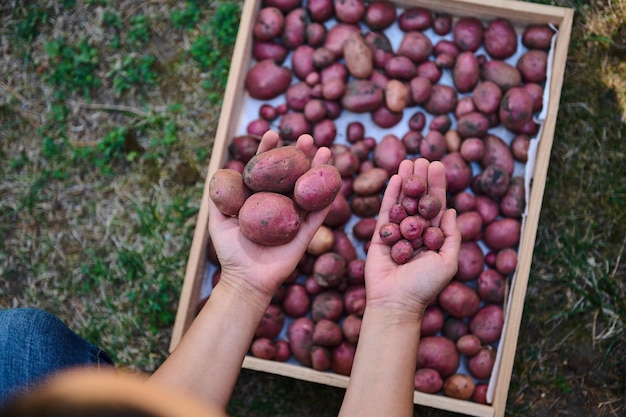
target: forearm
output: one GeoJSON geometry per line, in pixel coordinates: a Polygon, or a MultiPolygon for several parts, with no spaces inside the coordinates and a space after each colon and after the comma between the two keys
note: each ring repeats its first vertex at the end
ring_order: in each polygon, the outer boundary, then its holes
{"type": "Polygon", "coordinates": [[[413,406],[414,379],[421,324],[420,320],[409,320],[384,314],[366,308],[354,362],[345,398],[339,416],[343,417],[358,416],[413,416],[413,406]]]}
{"type": "Polygon", "coordinates": [[[205,401],[225,409],[231,396],[241,368],[242,362],[247,352],[258,325],[270,300],[253,294],[243,297],[229,286],[217,284],[206,304],[194,321],[175,350],[157,371],[151,376],[150,381],[158,383],[193,394],[205,401]]]}

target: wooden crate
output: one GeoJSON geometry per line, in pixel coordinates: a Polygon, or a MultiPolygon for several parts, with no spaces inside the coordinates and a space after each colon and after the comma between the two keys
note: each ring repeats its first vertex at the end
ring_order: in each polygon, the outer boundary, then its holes
{"type": "MultiPolygon", "coordinates": [[[[456,17],[473,16],[488,21],[499,17],[510,19],[518,28],[530,24],[551,24],[559,29],[551,53],[550,77],[546,85],[542,128],[539,134],[534,162],[528,168],[528,174],[532,180],[527,202],[527,211],[524,218],[519,248],[518,268],[512,280],[506,304],[505,326],[498,347],[498,360],[490,382],[491,404],[485,405],[415,391],[413,403],[474,416],[499,417],[504,415],[533,253],[557,115],[573,17],[573,10],[565,8],[508,0],[401,0],[395,2],[400,8],[423,6],[435,12],[447,13],[456,17]]],[[[206,252],[208,239],[208,178],[227,161],[229,143],[234,136],[243,132],[242,110],[249,99],[244,88],[244,78],[251,62],[252,25],[263,0],[246,0],[242,12],[238,35],[231,63],[231,67],[205,185],[203,198],[199,213],[182,289],[170,346],[170,351],[175,348],[195,317],[196,309],[207,268],[206,252]]],[[[243,363],[245,368],[343,388],[347,386],[349,378],[329,372],[321,372],[291,363],[280,363],[247,356],[243,363]]]]}

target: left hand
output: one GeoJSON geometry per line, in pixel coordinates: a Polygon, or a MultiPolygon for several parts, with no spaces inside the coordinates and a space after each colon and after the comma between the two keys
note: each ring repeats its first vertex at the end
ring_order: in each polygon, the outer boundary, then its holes
{"type": "MultiPolygon", "coordinates": [[[[224,216],[209,198],[209,230],[221,267],[220,283],[230,286],[252,297],[260,297],[264,301],[270,299],[284,281],[296,268],[313,236],[323,222],[331,206],[319,211],[307,213],[295,238],[287,244],[276,246],[263,246],[249,240],[241,232],[237,218],[224,216]]],[[[263,152],[276,147],[279,140],[278,134],[273,131],[267,131],[262,137],[257,153],[263,152]]],[[[318,149],[312,159],[312,167],[328,163],[331,155],[329,148],[323,147],[318,149]]],[[[313,138],[309,135],[301,135],[295,145],[307,155],[311,154],[313,150],[313,138]]]]}

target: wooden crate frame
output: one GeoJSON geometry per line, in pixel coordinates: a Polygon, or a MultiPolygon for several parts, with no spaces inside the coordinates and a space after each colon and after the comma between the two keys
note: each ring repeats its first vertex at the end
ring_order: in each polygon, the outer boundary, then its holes
{"type": "MultiPolygon", "coordinates": [[[[494,401],[488,405],[418,392],[414,392],[414,403],[439,409],[480,417],[500,417],[504,415],[533,254],[557,116],[573,19],[573,9],[511,0],[401,0],[393,2],[399,7],[421,6],[436,12],[447,13],[456,17],[473,16],[486,21],[498,17],[506,18],[519,25],[538,24],[552,24],[558,28],[559,33],[553,48],[553,62],[548,86],[549,98],[533,171],[527,210],[519,246],[518,268],[509,295],[506,321],[500,341],[503,345],[499,365],[495,370],[494,401]]],[[[206,267],[206,252],[208,240],[208,186],[211,175],[225,163],[228,153],[228,145],[237,132],[240,121],[240,112],[246,99],[244,79],[251,60],[252,30],[254,20],[263,0],[245,0],[219,121],[189,257],[169,349],[173,351],[194,319],[206,267]]],[[[343,388],[347,387],[349,377],[327,372],[321,372],[308,368],[291,364],[265,360],[247,356],[242,364],[245,368],[343,388]]]]}

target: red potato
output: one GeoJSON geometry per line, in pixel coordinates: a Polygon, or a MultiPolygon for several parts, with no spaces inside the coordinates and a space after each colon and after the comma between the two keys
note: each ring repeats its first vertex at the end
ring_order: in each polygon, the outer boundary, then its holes
{"type": "Polygon", "coordinates": [[[535,49],[525,52],[518,60],[516,66],[522,77],[523,82],[528,83],[541,83],[545,82],[547,77],[548,55],[546,51],[535,49]]]}
{"type": "Polygon", "coordinates": [[[364,241],[371,239],[375,230],[376,224],[376,219],[373,217],[367,217],[361,219],[357,221],[353,227],[353,234],[356,239],[364,241]]]}
{"type": "Polygon", "coordinates": [[[442,115],[438,115],[434,117],[429,125],[429,129],[438,131],[443,134],[449,130],[451,126],[452,122],[450,115],[444,114],[442,115]]]}
{"type": "Polygon", "coordinates": [[[386,134],[373,151],[373,159],[376,166],[384,169],[391,175],[396,173],[400,164],[406,157],[406,149],[400,139],[393,134],[386,134]]]}
{"type": "Polygon", "coordinates": [[[518,258],[517,251],[511,248],[506,248],[501,250],[496,254],[495,265],[496,270],[502,275],[506,276],[512,273],[516,270],[518,262],[518,258]]]}
{"type": "Polygon", "coordinates": [[[488,134],[483,140],[485,147],[485,153],[483,158],[480,163],[483,168],[484,168],[490,165],[495,165],[501,167],[510,175],[512,175],[514,171],[515,163],[511,150],[505,141],[496,135],[488,134]]]}
{"type": "Polygon", "coordinates": [[[354,153],[350,152],[348,146],[336,144],[330,148],[336,150],[341,149],[341,152],[334,152],[332,158],[332,165],[337,168],[342,178],[342,186],[343,184],[343,179],[352,179],[352,176],[359,171],[361,161],[358,158],[354,153]]]}
{"type": "Polygon", "coordinates": [[[518,50],[518,45],[517,34],[511,22],[504,18],[496,18],[489,23],[485,29],[483,43],[485,49],[490,56],[496,59],[505,59],[510,57],[518,50]]]}
{"type": "Polygon", "coordinates": [[[268,59],[275,61],[277,65],[281,65],[286,59],[290,51],[283,45],[277,42],[273,41],[266,41],[254,40],[251,53],[253,58],[257,61],[261,61],[268,59]]]}
{"type": "Polygon", "coordinates": [[[325,83],[334,78],[338,78],[344,81],[344,83],[348,81],[349,77],[349,73],[344,63],[335,61],[320,71],[320,82],[324,84],[325,83]]]}
{"type": "Polygon", "coordinates": [[[457,119],[466,114],[478,111],[471,96],[465,96],[458,99],[457,105],[454,111],[454,114],[457,119]]]}
{"type": "Polygon", "coordinates": [[[481,404],[487,404],[487,396],[488,384],[476,384],[474,392],[471,397],[471,401],[481,404]]]}
{"type": "Polygon", "coordinates": [[[326,347],[339,345],[343,339],[343,335],[339,324],[335,321],[325,319],[321,319],[315,323],[312,339],[313,344],[319,346],[324,346],[326,347]]]}
{"type": "Polygon", "coordinates": [[[386,169],[378,167],[372,167],[372,168],[362,172],[355,177],[352,185],[354,193],[361,195],[372,195],[380,193],[384,188],[386,183],[389,178],[389,174],[386,169]]]}
{"type": "Polygon", "coordinates": [[[456,59],[452,71],[453,82],[458,91],[462,93],[467,93],[474,89],[478,82],[479,78],[479,63],[475,54],[470,51],[464,51],[459,54],[456,59]]]}
{"type": "Polygon", "coordinates": [[[275,343],[276,351],[274,356],[274,360],[280,362],[286,362],[291,356],[291,350],[288,342],[284,340],[276,340],[275,343]]]}
{"type": "Polygon", "coordinates": [[[282,35],[285,24],[285,17],[282,11],[275,7],[262,7],[258,12],[253,28],[253,36],[258,39],[265,41],[271,40],[282,35]]]}
{"type": "MultiPolygon", "coordinates": [[[[432,85],[430,81],[426,78],[421,76],[416,76],[410,80],[409,85],[410,96],[412,101],[416,104],[422,104],[429,100],[432,92],[432,85]]],[[[420,130],[424,127],[425,123],[425,116],[423,122],[421,121],[421,117],[425,115],[421,112],[416,112],[415,115],[418,119],[412,123],[417,123],[417,126],[411,127],[415,130],[420,130]],[[418,127],[421,125],[423,127],[418,127]]],[[[412,118],[409,120],[413,120],[413,116],[412,118]]]]}
{"type": "Polygon", "coordinates": [[[444,320],[444,313],[439,307],[435,305],[431,305],[425,310],[424,315],[422,320],[421,333],[421,337],[433,336],[437,335],[443,326],[444,320]]]}
{"type": "Polygon", "coordinates": [[[496,304],[487,304],[479,310],[475,316],[470,319],[469,327],[471,332],[479,338],[483,344],[490,344],[496,342],[501,336],[504,320],[504,313],[502,307],[496,304]]]}
{"type": "Polygon", "coordinates": [[[347,264],[344,258],[338,254],[333,252],[328,252],[319,256],[315,261],[313,275],[317,283],[323,287],[336,287],[344,280],[347,264]]]}
{"type": "Polygon", "coordinates": [[[486,303],[502,303],[504,299],[507,281],[505,277],[495,270],[491,269],[484,269],[478,277],[476,284],[476,290],[481,300],[486,303]]]}
{"type": "Polygon", "coordinates": [[[440,80],[443,75],[443,71],[441,67],[434,61],[426,60],[417,64],[416,68],[417,76],[422,76],[428,79],[431,83],[435,84],[440,80]]]}
{"type": "Polygon", "coordinates": [[[463,400],[467,400],[471,398],[474,392],[475,388],[475,383],[473,379],[469,376],[465,374],[458,373],[450,376],[444,382],[443,391],[444,395],[449,397],[463,400]]]}
{"type": "Polygon", "coordinates": [[[409,80],[417,75],[417,68],[415,64],[411,59],[406,56],[400,55],[394,55],[387,60],[384,66],[384,70],[385,74],[390,78],[394,78],[402,80],[409,80]]]}
{"type": "Polygon", "coordinates": [[[488,80],[486,80],[479,83],[474,89],[472,93],[472,98],[477,110],[485,114],[490,114],[498,111],[502,96],[502,92],[499,86],[493,82],[488,80]]]}
{"type": "Polygon", "coordinates": [[[301,4],[301,0],[264,0],[264,5],[267,6],[277,7],[279,9],[284,12],[289,12],[297,7],[301,4]]]}
{"type": "Polygon", "coordinates": [[[334,244],[332,250],[333,252],[337,253],[345,259],[349,264],[357,260],[357,253],[355,248],[352,242],[348,237],[344,230],[340,229],[331,229],[334,237],[334,244]]]}
{"type": "Polygon", "coordinates": [[[288,328],[287,333],[287,337],[292,355],[303,365],[309,367],[311,366],[311,358],[312,338],[315,326],[313,321],[307,317],[302,317],[294,320],[288,328]]]}
{"type": "Polygon", "coordinates": [[[385,64],[394,54],[393,48],[389,39],[384,32],[371,31],[366,33],[364,40],[373,53],[373,59],[374,67],[380,69],[384,68],[385,64]]]}
{"type": "Polygon", "coordinates": [[[339,193],[335,198],[331,204],[331,208],[324,221],[324,224],[330,227],[339,227],[345,225],[350,219],[352,215],[351,209],[349,204],[346,198],[343,194],[339,193]]]}
{"type": "Polygon", "coordinates": [[[356,314],[350,314],[345,317],[341,324],[341,327],[344,338],[347,342],[352,344],[356,344],[359,338],[362,321],[362,317],[356,314]]]}
{"type": "Polygon", "coordinates": [[[311,122],[307,120],[303,113],[299,112],[290,112],[283,115],[279,123],[279,132],[281,137],[285,140],[291,142],[296,141],[302,134],[310,134],[312,130],[311,122]]]}
{"type": "Polygon", "coordinates": [[[332,361],[331,368],[336,374],[348,376],[351,372],[355,353],[356,349],[356,345],[345,341],[338,346],[333,348],[331,352],[332,357],[332,361]]]}
{"type": "Polygon", "coordinates": [[[356,24],[362,19],[365,14],[366,6],[364,0],[343,0],[345,1],[335,2],[334,6],[335,10],[335,16],[338,21],[348,23],[356,24]]]}
{"type": "Polygon", "coordinates": [[[481,191],[487,195],[495,198],[502,197],[508,190],[510,181],[510,177],[507,171],[501,167],[493,164],[487,166],[480,175],[479,180],[480,184],[479,186],[481,191]]]}
{"type": "Polygon", "coordinates": [[[329,67],[331,64],[335,63],[335,57],[333,51],[327,48],[323,47],[316,47],[313,53],[312,59],[314,64],[316,68],[321,69],[329,67]]]}
{"type": "Polygon", "coordinates": [[[526,82],[522,86],[531,97],[533,102],[533,112],[538,112],[542,110],[543,106],[543,97],[544,89],[541,84],[530,82],[526,82]]]}
{"type": "Polygon", "coordinates": [[[311,360],[311,367],[316,370],[321,371],[325,371],[330,368],[332,363],[331,354],[330,350],[326,347],[322,346],[314,345],[311,348],[311,354],[310,352],[311,360]]]}
{"type": "Polygon", "coordinates": [[[307,0],[306,7],[309,13],[311,20],[315,22],[324,22],[332,17],[334,13],[334,2],[331,0],[307,0]]]}
{"type": "Polygon", "coordinates": [[[462,115],[457,122],[457,130],[463,139],[464,138],[475,137],[482,138],[487,135],[489,127],[489,121],[484,114],[475,111],[462,115]]]}
{"type": "Polygon", "coordinates": [[[469,211],[475,209],[476,199],[475,195],[467,191],[462,191],[457,193],[452,197],[451,204],[452,208],[455,208],[458,213],[469,211]]]}
{"type": "Polygon", "coordinates": [[[521,74],[517,68],[505,61],[499,60],[489,60],[482,64],[480,68],[480,76],[483,81],[490,81],[494,83],[504,92],[511,88],[520,86],[522,82],[521,78],[521,74]]]}
{"type": "Polygon", "coordinates": [[[220,212],[227,216],[236,216],[251,193],[249,189],[245,185],[243,177],[241,173],[232,169],[218,169],[212,176],[209,183],[209,196],[220,212]]]}
{"type": "Polygon", "coordinates": [[[260,138],[266,132],[270,129],[270,125],[268,121],[264,119],[261,118],[250,121],[247,125],[246,128],[247,133],[251,135],[256,136],[260,138]]]}
{"type": "Polygon", "coordinates": [[[341,185],[341,176],[337,168],[328,164],[324,164],[310,169],[299,177],[294,186],[293,196],[294,200],[299,207],[306,211],[317,211],[327,207],[332,203],[339,192],[341,185]]]}
{"type": "Polygon", "coordinates": [[[476,204],[475,209],[480,215],[482,219],[483,225],[488,224],[492,222],[500,215],[500,211],[498,201],[493,198],[489,196],[483,195],[478,195],[475,200],[476,204]]]}
{"type": "Polygon", "coordinates": [[[480,380],[486,380],[491,376],[495,362],[496,356],[496,350],[489,345],[480,348],[476,354],[468,358],[467,365],[469,371],[474,377],[480,380]]]}
{"type": "Polygon", "coordinates": [[[508,218],[502,218],[487,225],[484,231],[483,238],[486,245],[493,250],[500,250],[509,247],[514,247],[519,243],[521,228],[520,220],[508,218]]]}
{"type": "Polygon", "coordinates": [[[441,132],[434,130],[430,130],[424,137],[420,144],[420,153],[422,156],[430,161],[441,160],[446,153],[447,149],[447,145],[445,137],[441,132]]]}
{"type": "Polygon", "coordinates": [[[321,292],[313,297],[311,304],[311,318],[314,322],[318,322],[324,319],[336,322],[338,322],[343,315],[344,307],[343,299],[338,290],[326,288],[321,292]]]}
{"type": "Polygon", "coordinates": [[[365,259],[354,259],[348,263],[347,273],[346,271],[348,285],[359,285],[364,284],[364,273],[365,259]]]}
{"type": "Polygon", "coordinates": [[[481,46],[483,41],[484,27],[481,21],[474,17],[463,17],[458,20],[454,26],[453,31],[453,38],[455,43],[461,51],[469,51],[474,52],[481,46]]]}
{"type": "Polygon", "coordinates": [[[307,26],[305,30],[305,35],[307,44],[314,47],[317,47],[322,45],[325,39],[327,31],[326,27],[322,23],[316,22],[310,22],[307,26]]]}
{"type": "Polygon", "coordinates": [[[265,338],[259,338],[252,341],[250,349],[251,356],[257,357],[262,359],[271,360],[275,358],[276,352],[276,347],[272,340],[265,338]]]}
{"type": "Polygon", "coordinates": [[[360,196],[356,195],[351,198],[349,205],[353,213],[359,217],[364,218],[371,218],[377,215],[380,209],[381,203],[381,197],[377,195],[367,196],[360,196]]]}
{"type": "Polygon", "coordinates": [[[303,112],[306,119],[313,123],[321,122],[326,116],[326,107],[323,100],[319,99],[312,99],[306,103],[303,112]]]}
{"type": "Polygon", "coordinates": [[[389,109],[386,104],[384,104],[378,108],[371,113],[371,118],[375,125],[382,128],[390,128],[398,124],[402,120],[403,114],[402,112],[395,112],[389,109]]]}
{"type": "Polygon", "coordinates": [[[526,90],[520,87],[513,87],[507,90],[502,99],[499,111],[499,116],[502,124],[510,130],[517,133],[527,122],[531,120],[533,113],[533,100],[526,90]]]}
{"type": "Polygon", "coordinates": [[[256,330],[254,337],[257,338],[262,338],[275,339],[279,335],[283,328],[285,323],[285,316],[283,310],[278,305],[270,304],[266,309],[263,317],[256,330]]]}
{"type": "Polygon", "coordinates": [[[435,226],[430,226],[425,229],[422,236],[422,242],[423,246],[430,250],[438,250],[442,247],[444,240],[444,233],[439,227],[435,226]]]}
{"type": "Polygon", "coordinates": [[[391,246],[397,242],[403,237],[398,223],[393,223],[389,222],[382,225],[379,230],[379,235],[383,243],[391,246]]]}
{"type": "Polygon", "coordinates": [[[428,100],[423,104],[426,111],[434,115],[443,114],[453,112],[456,107],[458,100],[458,95],[455,89],[450,86],[442,84],[436,84],[431,87],[431,91],[428,100]]]}
{"type": "Polygon", "coordinates": [[[389,218],[390,222],[398,224],[405,218],[408,214],[406,210],[402,204],[398,203],[399,204],[394,204],[390,209],[389,214],[389,218]]]}
{"type": "Polygon", "coordinates": [[[383,30],[388,28],[396,21],[397,13],[396,6],[391,2],[387,0],[376,0],[367,4],[363,19],[370,29],[375,30],[383,30]]]}
{"type": "Polygon", "coordinates": [[[374,68],[373,59],[373,54],[371,50],[364,40],[362,34],[355,32],[346,38],[343,44],[343,55],[348,71],[353,77],[363,79],[369,78],[374,68]]]}
{"type": "Polygon", "coordinates": [[[416,371],[414,379],[414,386],[415,390],[426,393],[433,394],[437,393],[442,389],[443,385],[443,381],[441,377],[437,371],[433,369],[425,368],[421,368],[416,371]]]}
{"type": "Polygon", "coordinates": [[[524,212],[526,207],[525,182],[524,177],[517,176],[510,179],[508,187],[500,202],[500,211],[504,216],[514,218],[520,218],[524,212]]]}
{"type": "Polygon", "coordinates": [[[455,60],[460,52],[459,48],[452,40],[444,39],[440,39],[434,46],[433,52],[435,56],[442,55],[440,54],[445,54],[449,56],[455,60]]]}
{"type": "Polygon", "coordinates": [[[287,316],[295,318],[303,317],[308,313],[311,303],[309,296],[303,284],[293,283],[286,286],[286,292],[281,304],[282,309],[287,316]]]}
{"type": "Polygon", "coordinates": [[[315,50],[312,46],[305,44],[297,46],[292,54],[291,62],[292,64],[292,70],[294,75],[301,80],[304,80],[311,73],[316,72],[316,67],[314,63],[313,56],[315,50]]]}
{"type": "Polygon", "coordinates": [[[460,154],[465,161],[470,162],[479,162],[484,157],[485,149],[484,143],[481,138],[473,137],[466,138],[461,144],[460,154]]]}
{"type": "Polygon", "coordinates": [[[419,63],[428,60],[433,50],[433,45],[431,39],[419,31],[409,31],[404,33],[397,50],[397,54],[409,58],[414,63],[419,63]]]}
{"type": "Polygon", "coordinates": [[[477,211],[473,210],[458,214],[457,219],[457,225],[461,234],[462,240],[464,242],[477,240],[481,237],[481,233],[483,222],[481,215],[477,211]]]}
{"type": "Polygon", "coordinates": [[[240,161],[241,163],[246,164],[257,152],[259,140],[249,135],[242,135],[234,138],[228,148],[232,160],[240,161]]]}
{"type": "Polygon", "coordinates": [[[337,100],[341,99],[346,91],[347,84],[340,78],[336,77],[328,80],[322,84],[322,97],[327,100],[337,100]]]}
{"type": "Polygon", "coordinates": [[[398,25],[402,31],[406,32],[413,31],[422,31],[428,29],[432,25],[433,17],[431,10],[421,7],[409,7],[402,12],[398,18],[398,25]]]}
{"type": "Polygon", "coordinates": [[[546,50],[550,48],[553,36],[555,35],[555,31],[547,24],[538,24],[536,25],[530,25],[525,28],[522,34],[522,38],[521,38],[523,45],[530,49],[539,49],[546,50]]]}
{"type": "Polygon", "coordinates": [[[426,219],[432,219],[440,213],[443,204],[441,200],[436,196],[432,194],[426,193],[421,196],[418,201],[418,211],[420,216],[426,219]]]}
{"type": "Polygon", "coordinates": [[[453,374],[458,369],[460,362],[460,357],[456,349],[454,342],[442,336],[431,336],[422,338],[418,347],[417,360],[417,368],[428,368],[436,370],[443,378],[453,374]]]}
{"type": "Polygon", "coordinates": [[[469,328],[467,323],[463,319],[459,319],[451,316],[447,316],[445,320],[442,330],[442,336],[446,337],[446,338],[455,342],[460,338],[465,335],[469,333],[469,328]]]}
{"type": "Polygon", "coordinates": [[[436,55],[434,62],[438,67],[448,69],[453,68],[456,58],[448,53],[443,52],[436,55]]]}
{"type": "Polygon", "coordinates": [[[400,232],[403,237],[408,240],[412,241],[422,236],[424,229],[424,222],[417,216],[408,216],[403,219],[399,225],[400,232]]]}
{"type": "Polygon", "coordinates": [[[308,276],[305,280],[304,284],[308,294],[313,296],[319,294],[325,289],[319,285],[315,280],[313,276],[308,276]]]}
{"type": "Polygon", "coordinates": [[[484,255],[479,245],[474,241],[467,242],[462,242],[459,253],[458,269],[455,278],[457,281],[466,282],[476,279],[484,268],[484,255]]]}
{"type": "Polygon", "coordinates": [[[341,104],[344,109],[357,113],[363,113],[375,110],[383,104],[384,100],[384,90],[382,89],[372,82],[367,80],[352,80],[347,83],[344,94],[341,99],[341,104]]]}
{"type": "Polygon", "coordinates": [[[302,7],[298,7],[286,13],[282,39],[282,43],[288,48],[292,50],[306,43],[306,28],[310,20],[306,9],[302,7]]]}
{"type": "Polygon", "coordinates": [[[248,161],[242,174],[244,182],[249,189],[255,192],[262,191],[270,191],[280,193],[291,193],[297,180],[310,169],[310,161],[306,155],[298,148],[294,146],[284,146],[275,148],[257,154],[248,161]]]}
{"type": "Polygon", "coordinates": [[[288,109],[299,112],[303,111],[306,105],[313,97],[312,93],[313,91],[311,87],[304,81],[300,81],[295,83],[291,84],[285,92],[285,98],[288,109]]]}
{"type": "Polygon", "coordinates": [[[254,242],[262,245],[271,246],[277,246],[290,242],[296,235],[299,229],[302,220],[299,212],[294,202],[290,198],[280,194],[269,192],[258,192],[253,194],[247,199],[239,212],[239,223],[242,234],[254,242]]]}
{"type": "Polygon", "coordinates": [[[453,24],[452,19],[452,15],[443,13],[438,13],[433,16],[432,28],[435,33],[440,36],[444,36],[448,34],[452,29],[453,24]]]}
{"type": "Polygon", "coordinates": [[[356,33],[360,33],[361,29],[358,25],[344,22],[338,22],[338,23],[330,27],[327,32],[323,46],[331,50],[333,53],[336,59],[342,58],[343,54],[343,44],[349,35],[356,33]]]}
{"type": "Polygon", "coordinates": [[[467,334],[462,336],[456,341],[456,345],[457,349],[461,354],[469,357],[474,355],[479,352],[481,346],[481,342],[479,338],[475,335],[471,334],[467,334]]]}
{"type": "Polygon", "coordinates": [[[390,255],[392,259],[396,264],[401,265],[406,263],[410,260],[413,255],[414,250],[411,242],[405,239],[401,239],[395,243],[391,246],[390,255]]]}
{"type": "Polygon", "coordinates": [[[404,195],[411,197],[420,197],[426,192],[427,186],[426,180],[422,175],[412,174],[405,177],[402,182],[401,189],[404,195]]]}
{"type": "Polygon", "coordinates": [[[479,309],[480,305],[480,299],[476,291],[471,287],[459,281],[451,281],[440,293],[438,297],[438,302],[441,308],[453,317],[462,318],[472,317],[479,309]]]}
{"type": "Polygon", "coordinates": [[[365,128],[362,122],[358,121],[350,121],[346,127],[346,138],[349,143],[354,144],[360,142],[364,139],[365,135],[365,128]]]}
{"type": "Polygon", "coordinates": [[[279,96],[281,94],[285,93],[290,84],[292,76],[292,72],[288,68],[280,66],[272,59],[265,59],[256,63],[250,68],[245,77],[244,84],[246,89],[252,98],[263,100],[269,100],[279,96]]]}
{"type": "Polygon", "coordinates": [[[366,303],[366,298],[365,287],[363,283],[358,285],[352,285],[347,287],[345,291],[343,296],[344,302],[344,312],[346,315],[355,314],[362,316],[364,312],[366,303]]]}

